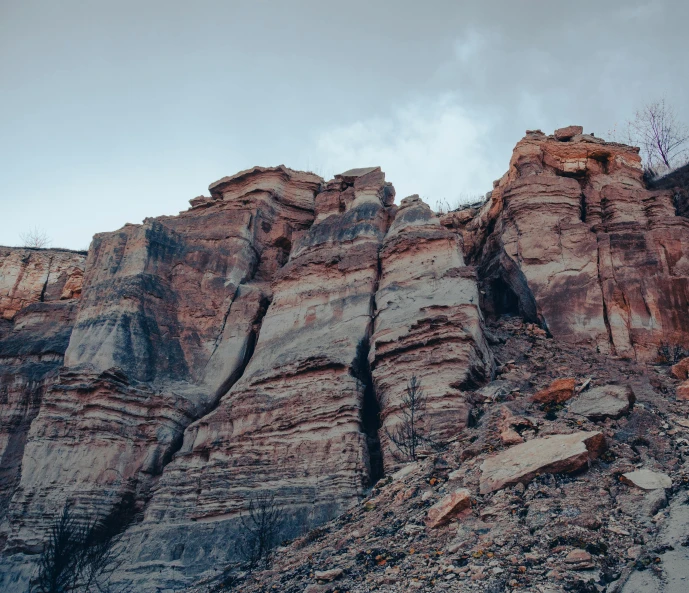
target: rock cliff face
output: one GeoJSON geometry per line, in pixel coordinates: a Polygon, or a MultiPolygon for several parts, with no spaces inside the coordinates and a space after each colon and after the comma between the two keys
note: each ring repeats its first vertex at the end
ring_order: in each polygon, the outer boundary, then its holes
{"type": "Polygon", "coordinates": [[[19,480],[25,444],[30,425],[38,413],[46,392],[55,381],[68,344],[74,319],[76,303],[81,291],[85,254],[63,250],[8,248],[0,247],[0,520],[5,517],[7,506],[19,480]]]}
{"type": "MultiPolygon", "coordinates": [[[[523,317],[532,335],[642,364],[657,356],[659,345],[689,346],[689,223],[673,209],[672,191],[646,189],[636,149],[599,140],[573,125],[550,136],[531,131],[518,143],[508,171],[481,206],[438,216],[415,195],[394,204],[395,191],[378,167],[349,170],[330,181],[282,167],[250,169],[210,185],[210,196],[194,198],[188,211],[96,235],[87,255],[55,250],[0,249],[0,478],[0,588],[24,592],[50,525],[67,502],[79,513],[103,516],[124,500],[134,500],[118,580],[142,592],[185,587],[236,559],[250,501],[268,495],[283,511],[282,537],[291,538],[342,513],[363,498],[375,483],[407,461],[390,437],[403,421],[405,391],[413,378],[424,391],[424,456],[436,445],[467,446],[462,458],[485,442],[479,435],[465,443],[487,401],[496,403],[516,388],[510,361],[493,355],[500,340],[485,327],[505,314],[523,317]]],[[[500,407],[488,415],[503,428],[501,445],[535,449],[527,435],[537,424],[519,410],[500,407]]]]}
{"type": "Polygon", "coordinates": [[[637,148],[602,141],[573,127],[559,137],[531,131],[517,144],[507,173],[497,182],[490,198],[477,215],[464,225],[463,232],[470,260],[477,261],[485,295],[483,307],[494,314],[512,310],[540,324],[556,338],[570,343],[590,345],[603,352],[640,360],[653,360],[661,343],[686,344],[689,328],[689,318],[686,314],[689,297],[689,221],[675,214],[671,190],[646,190],[637,148]]]}

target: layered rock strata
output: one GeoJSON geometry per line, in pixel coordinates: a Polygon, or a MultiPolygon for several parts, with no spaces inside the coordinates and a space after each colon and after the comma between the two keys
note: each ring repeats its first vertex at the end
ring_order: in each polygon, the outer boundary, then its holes
{"type": "Polygon", "coordinates": [[[270,295],[270,279],[286,261],[292,243],[313,223],[315,197],[323,180],[313,175],[278,167],[270,169],[254,168],[210,186],[213,196],[175,217],[162,217],[95,236],[85,265],[84,292],[59,381],[46,393],[38,415],[31,425],[20,481],[13,494],[3,532],[5,554],[38,552],[50,521],[68,501],[80,511],[101,516],[126,496],[134,495],[137,502],[134,512],[141,512],[159,476],[182,443],[185,427],[211,410],[239,377],[250,357],[270,295]]]}
{"type": "Polygon", "coordinates": [[[643,360],[653,360],[661,343],[689,344],[689,317],[685,314],[689,300],[689,221],[675,214],[670,190],[649,191],[645,187],[638,149],[607,142],[587,134],[547,136],[534,130],[516,145],[508,172],[497,182],[491,196],[478,214],[465,224],[458,220],[455,226],[462,226],[468,256],[479,263],[485,297],[482,304],[488,313],[514,313],[541,324],[554,337],[571,343],[591,345],[600,351],[643,360]]]}
{"type": "Polygon", "coordinates": [[[379,168],[351,171],[333,179],[316,198],[314,225],[295,243],[290,260],[276,273],[272,288],[272,301],[264,319],[256,349],[242,377],[222,399],[216,409],[186,429],[183,446],[165,472],[147,509],[144,522],[132,532],[129,548],[132,552],[131,571],[142,575],[144,587],[151,562],[160,567],[169,583],[182,582],[191,574],[213,569],[236,557],[241,550],[226,542],[240,542],[244,529],[241,519],[253,498],[269,494],[284,511],[283,538],[294,535],[337,514],[359,499],[372,478],[367,436],[363,428],[366,386],[360,369],[367,354],[362,350],[370,332],[378,273],[378,253],[389,223],[388,209],[395,194],[379,168]]]}
{"type": "MultiPolygon", "coordinates": [[[[465,395],[490,379],[493,367],[492,357],[484,338],[475,268],[464,265],[461,236],[442,227],[439,220],[427,205],[416,196],[410,196],[402,201],[381,249],[381,276],[376,298],[377,309],[371,345],[370,361],[377,395],[382,400],[385,433],[391,436],[402,421],[405,394],[412,377],[418,382],[424,402],[422,434],[429,441],[422,443],[423,448],[450,440],[467,424],[471,407],[465,395]]],[[[386,463],[391,467],[404,459],[404,452],[387,438],[386,463]]]]}
{"type": "Polygon", "coordinates": [[[38,412],[46,392],[57,376],[57,371],[62,364],[72,328],[77,300],[81,292],[85,254],[63,250],[1,247],[0,252],[0,522],[4,519],[9,500],[20,478],[21,463],[29,427],[38,412]]]}
{"type": "MultiPolygon", "coordinates": [[[[517,146],[508,170],[484,204],[438,217],[415,195],[394,206],[394,191],[378,167],[351,170],[326,183],[317,176],[280,167],[251,169],[211,184],[210,195],[192,199],[190,210],[95,236],[85,264],[82,255],[56,250],[0,250],[0,409],[3,415],[0,549],[0,589],[22,592],[51,522],[67,501],[79,512],[102,515],[124,498],[133,497],[135,521],[125,534],[126,556],[117,578],[138,590],[177,589],[241,556],[242,521],[252,500],[268,494],[284,515],[281,537],[290,537],[343,511],[362,497],[380,476],[391,473],[403,461],[388,437],[401,424],[406,388],[413,377],[424,392],[423,448],[450,444],[464,462],[484,446],[513,447],[483,461],[483,483],[470,484],[472,496],[531,480],[538,472],[578,472],[603,450],[599,432],[532,438],[538,424],[505,404],[519,397],[531,375],[521,373],[512,357],[493,361],[499,338],[484,331],[484,316],[519,315],[531,323],[523,326],[533,344],[549,335],[562,342],[641,362],[653,359],[664,342],[668,353],[689,346],[689,222],[673,208],[671,192],[646,190],[636,149],[600,140],[573,125],[550,136],[531,131],[517,146]],[[490,412],[484,427],[471,428],[472,403],[490,412]],[[479,435],[488,425],[499,431],[496,443],[484,443],[479,435]],[[484,391],[479,388],[498,372],[503,379],[484,391]]],[[[575,394],[574,378],[564,387],[551,385],[546,395],[561,402],[575,394]]],[[[584,413],[578,421],[593,422],[598,416],[584,413]]],[[[549,378],[576,376],[565,369],[549,378]]],[[[592,389],[569,406],[592,397],[592,389]]]]}

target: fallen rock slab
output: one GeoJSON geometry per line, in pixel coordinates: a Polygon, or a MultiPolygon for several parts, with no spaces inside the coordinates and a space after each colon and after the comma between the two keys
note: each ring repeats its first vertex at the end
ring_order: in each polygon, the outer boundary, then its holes
{"type": "Polygon", "coordinates": [[[577,432],[572,434],[558,435],[535,439],[515,446],[485,460],[481,466],[480,492],[484,494],[502,489],[506,486],[521,483],[527,483],[539,474],[548,473],[573,473],[587,466],[589,460],[594,459],[604,451],[606,446],[603,434],[596,432],[577,432]]]}
{"type": "Polygon", "coordinates": [[[536,393],[532,398],[535,403],[546,404],[557,404],[565,402],[574,397],[576,381],[574,378],[561,378],[554,381],[546,388],[536,393]]]}
{"type": "Polygon", "coordinates": [[[460,513],[471,506],[471,492],[467,489],[461,488],[446,496],[441,500],[429,509],[426,521],[426,525],[431,528],[435,528],[447,524],[460,513]]]}
{"type": "Polygon", "coordinates": [[[594,420],[601,420],[607,418],[619,418],[629,412],[635,401],[635,396],[630,386],[612,385],[606,385],[593,388],[580,394],[569,404],[569,412],[594,420]]]}
{"type": "Polygon", "coordinates": [[[633,472],[623,474],[620,479],[623,482],[631,486],[634,486],[644,490],[652,490],[668,488],[672,487],[672,479],[666,474],[645,469],[641,469],[633,472]]]}
{"type": "Polygon", "coordinates": [[[321,581],[330,582],[335,580],[341,577],[343,573],[343,570],[339,568],[322,571],[315,571],[314,575],[317,580],[321,581]]]}

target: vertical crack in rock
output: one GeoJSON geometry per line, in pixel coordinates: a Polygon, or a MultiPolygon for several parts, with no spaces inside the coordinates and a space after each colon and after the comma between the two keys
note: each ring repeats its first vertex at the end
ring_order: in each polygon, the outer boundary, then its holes
{"type": "Polygon", "coordinates": [[[366,435],[366,440],[368,459],[368,487],[373,485],[384,476],[384,466],[379,432],[382,426],[381,421],[381,408],[375,390],[369,359],[371,325],[367,334],[357,345],[356,356],[351,365],[351,374],[363,385],[363,396],[360,411],[360,419],[362,432],[366,435]]]}
{"type": "Polygon", "coordinates": [[[52,264],[53,258],[49,256],[48,260],[46,278],[42,288],[41,293],[39,299],[40,303],[45,301],[45,293],[49,283],[52,264]]]}
{"type": "Polygon", "coordinates": [[[598,245],[597,250],[597,262],[598,282],[600,286],[603,314],[603,319],[606,329],[609,346],[613,355],[616,355],[612,332],[610,324],[604,290],[604,281],[602,275],[602,270],[600,258],[600,248],[598,245]]]}

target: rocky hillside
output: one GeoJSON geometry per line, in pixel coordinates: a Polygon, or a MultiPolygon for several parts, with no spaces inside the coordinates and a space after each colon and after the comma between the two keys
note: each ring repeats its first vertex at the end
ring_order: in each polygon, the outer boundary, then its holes
{"type": "Polygon", "coordinates": [[[87,256],[74,252],[1,248],[0,258],[0,436],[0,586],[7,591],[26,592],[50,527],[66,504],[81,516],[102,517],[129,501],[115,582],[142,592],[226,585],[247,591],[496,590],[676,590],[685,549],[675,532],[687,524],[685,447],[689,430],[687,364],[677,366],[689,345],[689,222],[675,207],[675,188],[649,189],[644,182],[637,148],[605,142],[572,125],[550,136],[531,130],[516,146],[509,167],[482,204],[438,216],[415,195],[395,203],[395,190],[378,167],[350,170],[329,181],[284,167],[250,169],[210,185],[210,196],[194,198],[190,210],[95,236],[87,256]],[[240,548],[252,502],[268,496],[280,513],[280,539],[294,542],[278,550],[272,570],[246,572],[240,548]],[[398,445],[412,381],[425,395],[422,425],[428,436],[410,462],[398,445]]]}

